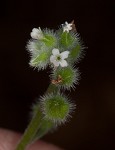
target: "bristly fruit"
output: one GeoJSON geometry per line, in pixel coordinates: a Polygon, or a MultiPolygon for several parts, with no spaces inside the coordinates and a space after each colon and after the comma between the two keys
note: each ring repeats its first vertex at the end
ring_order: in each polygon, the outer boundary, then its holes
{"type": "Polygon", "coordinates": [[[71,88],[75,88],[75,86],[78,82],[79,78],[79,73],[78,69],[76,69],[70,66],[62,68],[60,67],[58,68],[52,73],[51,78],[52,81],[55,80],[57,81],[59,77],[60,78],[60,82],[56,84],[54,82],[54,84],[60,88],[70,90],[71,88]]]}
{"type": "Polygon", "coordinates": [[[57,125],[63,123],[65,123],[67,120],[69,116],[70,118],[70,114],[73,109],[75,109],[75,105],[71,103],[68,99],[68,98],[63,95],[59,93],[55,94],[51,93],[53,94],[46,95],[42,97],[41,97],[40,101],[42,112],[43,113],[45,118],[53,122],[57,125]]]}

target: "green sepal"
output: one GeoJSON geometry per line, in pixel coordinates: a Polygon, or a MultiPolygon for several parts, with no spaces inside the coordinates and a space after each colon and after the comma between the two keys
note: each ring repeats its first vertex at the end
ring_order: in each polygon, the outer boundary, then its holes
{"type": "Polygon", "coordinates": [[[68,48],[73,46],[76,41],[76,39],[75,35],[69,32],[62,32],[60,35],[60,45],[65,48],[68,48]]]}
{"type": "Polygon", "coordinates": [[[44,31],[44,35],[43,39],[40,40],[48,47],[55,47],[57,44],[57,40],[56,36],[53,32],[52,30],[46,30],[44,31]]]}
{"type": "Polygon", "coordinates": [[[39,54],[41,50],[47,49],[47,48],[43,42],[38,40],[30,40],[27,44],[26,49],[27,47],[27,49],[30,53],[32,57],[35,57],[39,55],[37,54],[39,54]]]}
{"type": "Polygon", "coordinates": [[[30,62],[30,66],[35,67],[39,68],[38,69],[38,70],[43,69],[45,69],[47,66],[49,62],[49,57],[50,59],[51,52],[47,50],[48,51],[43,50],[39,52],[38,56],[34,57],[32,57],[30,62]]]}
{"type": "Polygon", "coordinates": [[[70,58],[72,63],[77,60],[78,60],[79,56],[80,58],[81,50],[81,46],[78,42],[78,44],[70,50],[69,58],[70,58]]]}

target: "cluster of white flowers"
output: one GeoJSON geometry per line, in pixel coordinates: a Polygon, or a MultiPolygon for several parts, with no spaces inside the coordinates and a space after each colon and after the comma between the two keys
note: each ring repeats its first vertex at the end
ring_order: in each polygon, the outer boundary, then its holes
{"type": "MultiPolygon", "coordinates": [[[[50,57],[50,62],[54,64],[54,67],[58,67],[60,65],[62,67],[67,67],[68,65],[67,61],[64,59],[68,58],[69,52],[70,51],[65,51],[61,53],[60,54],[59,49],[54,48],[52,51],[53,56],[52,54],[50,57]]],[[[30,34],[32,38],[38,40],[43,39],[44,36],[42,31],[40,27],[38,28],[33,28],[31,33],[30,34]]],[[[66,22],[64,23],[66,24],[62,24],[63,32],[67,32],[68,33],[71,29],[72,31],[72,25],[74,24],[66,22]]]]}

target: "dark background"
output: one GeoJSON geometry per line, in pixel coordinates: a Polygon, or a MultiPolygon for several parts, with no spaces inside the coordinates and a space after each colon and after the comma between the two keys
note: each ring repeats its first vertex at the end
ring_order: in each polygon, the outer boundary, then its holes
{"type": "Polygon", "coordinates": [[[80,63],[76,65],[80,69],[81,75],[81,80],[75,91],[70,93],[71,96],[77,105],[77,108],[70,122],[60,128],[52,134],[46,135],[43,140],[53,143],[68,150],[103,150],[107,149],[111,150],[115,148],[114,144],[115,114],[115,51],[113,37],[113,22],[114,16],[113,11],[115,8],[114,1],[92,0],[67,0],[41,1],[37,0],[27,1],[22,0],[18,1],[11,0],[8,1],[4,0],[0,5],[0,127],[10,129],[19,132],[23,132],[28,124],[30,108],[35,99],[45,92],[49,83],[49,71],[42,71],[38,72],[29,67],[28,63],[29,61],[29,54],[25,49],[26,43],[30,37],[30,33],[33,27],[40,27],[42,28],[47,27],[57,29],[60,25],[66,21],[70,22],[74,19],[78,30],[83,40],[86,47],[89,47],[85,51],[85,57],[80,63]]]}

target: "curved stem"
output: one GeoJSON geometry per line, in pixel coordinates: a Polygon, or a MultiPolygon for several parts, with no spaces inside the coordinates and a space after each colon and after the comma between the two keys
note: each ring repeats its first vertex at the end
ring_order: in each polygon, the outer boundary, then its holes
{"type": "MultiPolygon", "coordinates": [[[[54,125],[50,122],[43,119],[44,116],[43,115],[40,109],[39,105],[38,104],[36,111],[36,112],[27,128],[24,133],[23,137],[22,138],[17,146],[16,150],[25,150],[26,147],[29,143],[30,145],[32,141],[36,141],[35,140],[40,138],[48,132],[53,126],[54,125]]],[[[46,92],[47,93],[52,93],[53,91],[56,92],[58,91],[58,89],[55,85],[51,84],[50,84],[46,92]]]]}
{"type": "Polygon", "coordinates": [[[41,123],[41,125],[37,132],[35,136],[32,140],[32,142],[36,141],[36,140],[41,138],[42,137],[54,127],[54,124],[48,120],[43,119],[41,123]]]}
{"type": "Polygon", "coordinates": [[[42,115],[40,111],[39,112],[39,108],[35,115],[32,119],[29,125],[28,124],[28,128],[26,129],[24,134],[21,140],[17,146],[16,150],[25,150],[26,147],[29,143],[30,145],[30,143],[38,130],[40,126],[41,118],[42,120],[42,115]]]}

